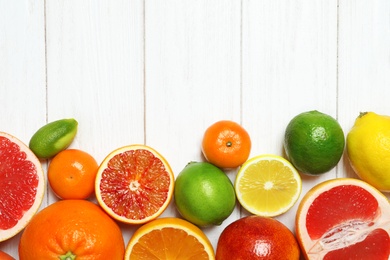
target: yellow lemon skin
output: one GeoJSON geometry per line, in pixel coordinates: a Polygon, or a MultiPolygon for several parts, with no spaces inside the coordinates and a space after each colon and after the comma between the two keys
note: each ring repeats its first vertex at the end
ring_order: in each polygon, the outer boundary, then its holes
{"type": "Polygon", "coordinates": [[[347,152],[350,163],[353,169],[362,180],[370,184],[379,190],[385,192],[390,192],[390,116],[380,115],[373,112],[366,112],[360,114],[347,136],[347,152]]]}

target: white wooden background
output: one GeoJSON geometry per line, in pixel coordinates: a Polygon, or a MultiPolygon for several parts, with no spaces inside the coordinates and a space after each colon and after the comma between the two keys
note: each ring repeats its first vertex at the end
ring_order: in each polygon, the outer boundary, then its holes
{"type": "MultiPolygon", "coordinates": [[[[372,111],[382,114],[390,114],[390,1],[362,0],[102,0],[0,0],[0,131],[11,133],[26,143],[37,129],[48,122],[67,117],[75,117],[79,123],[79,130],[72,146],[89,152],[100,162],[111,150],[127,144],[144,143],[153,147],[165,156],[177,175],[189,161],[201,159],[200,143],[204,130],[211,124],[224,118],[240,122],[250,133],[253,144],[251,156],[266,153],[283,154],[282,145],[284,130],[290,119],[298,113],[315,109],[333,116],[338,119],[346,135],[360,111],[372,111]]],[[[303,194],[315,184],[327,179],[346,176],[355,177],[345,155],[336,168],[319,177],[303,177],[303,194]]],[[[203,229],[215,247],[222,228],[236,219],[249,214],[237,206],[234,212],[221,226],[203,229]]],[[[0,248],[16,258],[19,235],[0,244],[0,248]]],[[[296,204],[289,212],[277,218],[293,230],[296,204]]],[[[121,225],[126,244],[136,227],[121,225]]],[[[42,207],[54,202],[55,198],[49,187],[42,207]]],[[[179,216],[172,204],[162,216],[179,216]]],[[[235,171],[228,171],[229,177],[234,181],[235,171]]],[[[46,171],[48,162],[42,162],[46,171]]]]}

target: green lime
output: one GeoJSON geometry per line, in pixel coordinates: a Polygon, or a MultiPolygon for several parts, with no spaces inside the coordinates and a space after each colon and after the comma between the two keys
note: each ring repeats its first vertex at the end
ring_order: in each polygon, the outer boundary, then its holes
{"type": "Polygon", "coordinates": [[[308,111],[295,116],[289,123],[285,131],[284,142],[284,148],[287,156],[291,163],[301,172],[310,175],[318,175],[327,172],[337,165],[340,160],[344,150],[345,142],[344,134],[342,129],[338,122],[332,117],[326,114],[316,111],[308,111]]]}
{"type": "Polygon", "coordinates": [[[52,157],[61,151],[66,149],[72,142],[77,132],[78,123],[75,119],[71,118],[69,119],[63,119],[51,122],[47,124],[42,127],[34,134],[30,140],[29,145],[30,148],[38,158],[43,159],[47,159],[52,157]]]}
{"type": "Polygon", "coordinates": [[[174,196],[177,209],[183,218],[199,226],[220,225],[234,210],[236,199],[234,188],[230,180],[222,170],[212,164],[205,162],[190,162],[178,175],[175,182],[174,196]]]}

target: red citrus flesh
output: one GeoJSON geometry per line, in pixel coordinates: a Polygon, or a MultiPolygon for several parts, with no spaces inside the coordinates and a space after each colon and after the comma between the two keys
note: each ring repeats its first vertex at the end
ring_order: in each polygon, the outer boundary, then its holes
{"type": "Polygon", "coordinates": [[[38,209],[41,203],[43,197],[44,189],[43,171],[39,161],[28,147],[16,138],[6,133],[0,133],[0,241],[6,240],[19,232],[29,221],[38,209]]]}
{"type": "Polygon", "coordinates": [[[171,199],[173,191],[174,179],[173,174],[167,162],[155,151],[149,148],[142,149],[142,146],[132,146],[119,149],[108,156],[99,168],[97,179],[97,197],[100,204],[110,215],[118,220],[128,223],[140,224],[150,220],[158,216],[164,211],[171,199]]]}
{"type": "Polygon", "coordinates": [[[368,184],[359,180],[353,179],[345,178],[343,179],[330,180],[318,185],[308,192],[302,200],[297,212],[296,229],[298,240],[305,254],[307,259],[355,259],[376,260],[389,259],[390,249],[390,237],[389,233],[390,221],[390,205],[386,197],[377,190],[368,184]]]}

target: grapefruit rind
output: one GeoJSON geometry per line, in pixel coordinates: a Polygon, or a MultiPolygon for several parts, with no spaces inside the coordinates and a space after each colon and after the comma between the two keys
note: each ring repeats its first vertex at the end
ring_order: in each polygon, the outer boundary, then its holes
{"type": "MultiPolygon", "coordinates": [[[[295,222],[295,230],[298,241],[306,259],[322,259],[328,253],[332,251],[344,248],[350,243],[346,235],[337,236],[333,234],[325,234],[320,239],[312,240],[306,228],[306,222],[308,210],[314,201],[323,193],[341,185],[354,185],[364,189],[377,199],[379,212],[379,216],[372,222],[376,223],[366,223],[354,220],[349,223],[342,223],[333,229],[341,230],[344,226],[348,228],[355,225],[356,230],[352,235],[361,237],[355,242],[360,242],[372,231],[378,228],[383,229],[390,235],[390,207],[388,199],[378,190],[369,184],[361,180],[352,178],[338,178],[336,179],[328,180],[318,184],[308,191],[302,199],[298,207],[295,222]]],[[[337,201],[335,204],[343,208],[343,205],[339,205],[337,201]]],[[[352,234],[349,232],[348,236],[352,234]]]]}
{"type": "Polygon", "coordinates": [[[138,229],[136,231],[131,238],[126,248],[125,256],[124,260],[130,260],[131,253],[134,247],[144,235],[156,230],[160,230],[166,228],[172,228],[184,231],[190,236],[194,237],[196,240],[204,246],[204,250],[208,255],[210,260],[215,260],[215,255],[214,250],[212,244],[202,230],[193,224],[185,220],[179,218],[171,217],[165,217],[156,219],[145,224],[138,229]]]}
{"type": "Polygon", "coordinates": [[[235,184],[234,183],[237,198],[241,205],[249,212],[256,215],[266,217],[274,217],[283,214],[293,207],[299,198],[302,188],[302,183],[300,175],[293,165],[287,160],[280,156],[269,154],[265,154],[256,156],[250,159],[242,165],[236,177],[235,184]],[[253,165],[265,161],[272,162],[283,165],[291,175],[288,177],[291,182],[286,184],[285,182],[281,187],[272,190],[274,193],[271,197],[267,189],[271,190],[277,185],[278,177],[278,172],[271,172],[264,174],[261,172],[256,173],[257,180],[251,179],[247,181],[244,180],[245,171],[253,165]],[[252,192],[255,195],[253,200],[245,199],[244,190],[252,192]],[[268,199],[272,199],[272,197],[278,199],[279,201],[272,203],[267,203],[268,199]],[[263,194],[260,193],[264,190],[263,194]]]}
{"type": "Polygon", "coordinates": [[[169,164],[162,155],[152,148],[148,146],[140,144],[136,144],[134,145],[130,145],[119,148],[111,152],[103,161],[99,167],[96,177],[95,184],[95,193],[97,200],[99,204],[110,216],[119,221],[128,224],[143,224],[152,220],[160,216],[165,210],[169,204],[171,200],[173,195],[174,185],[174,175],[169,164]],[[122,216],[118,214],[104,202],[101,191],[100,186],[103,171],[107,168],[109,162],[113,157],[117,155],[132,150],[146,150],[150,152],[159,159],[160,159],[165,168],[166,171],[169,176],[170,180],[166,199],[162,206],[153,214],[144,218],[140,219],[133,219],[122,216]]]}
{"type": "Polygon", "coordinates": [[[36,194],[34,202],[30,208],[24,214],[21,219],[19,219],[17,224],[11,228],[6,230],[0,230],[0,242],[10,239],[16,235],[27,226],[31,219],[36,213],[40,207],[42,203],[45,191],[45,182],[43,169],[41,164],[39,160],[31,150],[21,141],[17,138],[9,134],[4,132],[0,132],[0,136],[7,138],[12,142],[18,145],[21,151],[25,152],[26,156],[26,161],[31,161],[35,165],[36,169],[36,173],[39,179],[38,184],[36,188],[36,194]]]}

